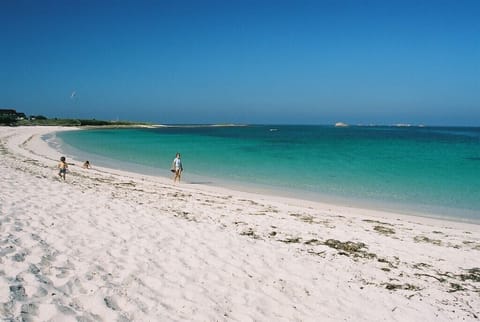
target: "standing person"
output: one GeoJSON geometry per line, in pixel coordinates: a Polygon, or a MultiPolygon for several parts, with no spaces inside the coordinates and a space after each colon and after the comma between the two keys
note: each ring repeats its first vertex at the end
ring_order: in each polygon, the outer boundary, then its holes
{"type": "Polygon", "coordinates": [[[172,164],[172,168],[174,171],[174,179],[173,177],[174,183],[177,181],[177,178],[179,183],[180,183],[181,175],[183,168],[182,162],[180,157],[180,153],[176,153],[176,156],[172,164]]]}
{"type": "Polygon", "coordinates": [[[66,172],[68,167],[68,165],[64,156],[62,156],[58,165],[59,171],[58,175],[65,180],[66,176],[66,172]]]}

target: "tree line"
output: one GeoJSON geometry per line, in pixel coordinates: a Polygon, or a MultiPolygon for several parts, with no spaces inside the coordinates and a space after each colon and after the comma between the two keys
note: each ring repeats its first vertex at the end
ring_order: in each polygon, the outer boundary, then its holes
{"type": "Polygon", "coordinates": [[[31,126],[35,125],[52,126],[119,126],[145,124],[143,123],[124,121],[108,121],[92,119],[73,119],[51,118],[41,115],[36,115],[26,116],[26,114],[21,112],[17,112],[11,109],[0,109],[0,125],[13,126],[31,126]]]}

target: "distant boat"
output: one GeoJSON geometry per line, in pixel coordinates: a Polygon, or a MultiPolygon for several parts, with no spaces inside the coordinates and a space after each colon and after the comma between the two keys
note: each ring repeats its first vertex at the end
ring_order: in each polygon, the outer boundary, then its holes
{"type": "Polygon", "coordinates": [[[337,122],[336,124],[335,122],[335,127],[348,127],[348,124],[341,122],[337,122]]]}
{"type": "Polygon", "coordinates": [[[269,130],[270,132],[277,131],[279,130],[275,128],[270,128],[269,130]]]}

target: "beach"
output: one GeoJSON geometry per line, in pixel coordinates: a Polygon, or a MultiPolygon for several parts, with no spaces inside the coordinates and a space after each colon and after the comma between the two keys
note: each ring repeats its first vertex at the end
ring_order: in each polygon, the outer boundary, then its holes
{"type": "Polygon", "coordinates": [[[61,155],[40,138],[46,133],[73,129],[57,127],[0,127],[0,319],[8,320],[47,321],[436,321],[477,321],[480,317],[480,225],[419,217],[281,197],[256,194],[197,184],[182,183],[174,186],[171,180],[96,166],[92,159],[93,169],[82,169],[83,160],[73,160],[66,155],[69,168],[65,181],[58,177],[57,163],[61,155]]]}

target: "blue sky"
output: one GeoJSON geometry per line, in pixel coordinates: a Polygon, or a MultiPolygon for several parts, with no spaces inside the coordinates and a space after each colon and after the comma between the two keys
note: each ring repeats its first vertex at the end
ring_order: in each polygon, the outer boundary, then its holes
{"type": "Polygon", "coordinates": [[[0,108],[14,108],[27,114],[41,114],[52,117],[140,120],[161,123],[272,123],[327,124],[339,121],[355,124],[423,123],[429,125],[480,125],[480,1],[444,0],[420,1],[380,1],[344,0],[320,1],[75,1],[59,0],[55,1],[0,1],[0,108]]]}

